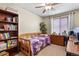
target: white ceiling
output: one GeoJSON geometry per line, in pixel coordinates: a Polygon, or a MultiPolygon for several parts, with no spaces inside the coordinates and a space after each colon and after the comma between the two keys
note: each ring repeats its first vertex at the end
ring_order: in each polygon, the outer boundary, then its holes
{"type": "Polygon", "coordinates": [[[65,3],[59,4],[55,6],[54,5],[54,9],[50,10],[43,14],[43,12],[42,14],[43,8],[34,8],[37,6],[41,5],[41,3],[15,3],[12,5],[20,6],[18,7],[24,8],[24,9],[29,11],[40,16],[44,16],[42,17],[46,16],[53,15],[64,12],[76,9],[79,9],[79,3],[65,3]]]}

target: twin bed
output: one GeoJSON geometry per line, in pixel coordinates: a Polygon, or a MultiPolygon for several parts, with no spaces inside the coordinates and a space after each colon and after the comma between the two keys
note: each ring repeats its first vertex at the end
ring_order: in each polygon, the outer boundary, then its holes
{"type": "Polygon", "coordinates": [[[50,37],[46,34],[32,33],[34,34],[27,34],[21,35],[19,40],[20,44],[20,48],[21,52],[25,54],[26,55],[31,56],[35,55],[41,50],[48,45],[50,45],[50,37]],[[30,37],[29,38],[29,36],[30,36],[30,37]]]}

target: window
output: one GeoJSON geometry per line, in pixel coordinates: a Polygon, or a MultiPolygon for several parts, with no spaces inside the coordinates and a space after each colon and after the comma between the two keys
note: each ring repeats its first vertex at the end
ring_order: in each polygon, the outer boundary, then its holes
{"type": "Polygon", "coordinates": [[[60,19],[55,19],[53,22],[53,32],[56,32],[58,35],[60,32],[60,19]]]}
{"type": "Polygon", "coordinates": [[[65,16],[57,17],[51,17],[51,33],[56,32],[58,35],[59,33],[62,34],[62,32],[66,30],[66,33],[69,34],[67,33],[75,28],[74,18],[75,20],[75,13],[74,12],[70,12],[72,13],[68,13],[67,15],[62,14],[65,16]]]}
{"type": "Polygon", "coordinates": [[[58,34],[62,34],[63,31],[64,33],[65,29],[67,33],[68,31],[68,17],[61,17],[59,18],[54,18],[53,23],[53,32],[57,33],[58,34]]]}
{"type": "Polygon", "coordinates": [[[61,33],[63,32],[65,31],[68,32],[68,18],[66,17],[64,17],[60,19],[60,32],[62,32],[59,34],[63,34],[61,33]]]}

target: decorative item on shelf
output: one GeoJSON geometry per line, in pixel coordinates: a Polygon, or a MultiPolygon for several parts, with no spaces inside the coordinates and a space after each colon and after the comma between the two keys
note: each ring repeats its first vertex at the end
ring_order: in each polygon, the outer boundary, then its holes
{"type": "Polygon", "coordinates": [[[46,24],[43,22],[41,22],[40,25],[40,31],[43,33],[41,34],[46,34],[47,32],[46,24]]]}
{"type": "Polygon", "coordinates": [[[0,35],[0,39],[4,39],[4,36],[1,32],[0,35]]]}
{"type": "Polygon", "coordinates": [[[13,17],[13,22],[17,22],[18,17],[13,17]]]}
{"type": "Polygon", "coordinates": [[[6,16],[6,21],[8,22],[12,22],[13,18],[12,16],[8,16],[7,18],[6,16]]]}
{"type": "Polygon", "coordinates": [[[0,21],[6,21],[5,17],[6,18],[6,16],[4,16],[4,14],[1,15],[0,13],[0,21]]]}

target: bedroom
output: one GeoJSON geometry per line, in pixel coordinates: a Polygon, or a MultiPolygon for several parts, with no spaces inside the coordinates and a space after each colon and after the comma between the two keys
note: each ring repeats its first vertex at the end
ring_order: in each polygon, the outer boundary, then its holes
{"type": "Polygon", "coordinates": [[[79,4],[77,3],[55,3],[57,4],[50,3],[44,4],[46,3],[0,3],[0,13],[1,11],[0,16],[0,50],[1,55],[7,56],[5,55],[12,56],[64,56],[69,55],[67,56],[72,55],[79,55],[79,53],[78,42],[74,42],[75,43],[73,46],[73,42],[70,41],[73,41],[74,39],[78,39],[79,21],[78,23],[79,15],[79,4]],[[75,48],[73,48],[74,46],[75,44],[75,48]],[[41,7],[41,8],[38,7],[42,6],[41,7]],[[5,46],[7,45],[8,47],[5,46]],[[17,46],[16,44],[17,42],[17,46]],[[71,48],[73,49],[70,49],[71,48]]]}

